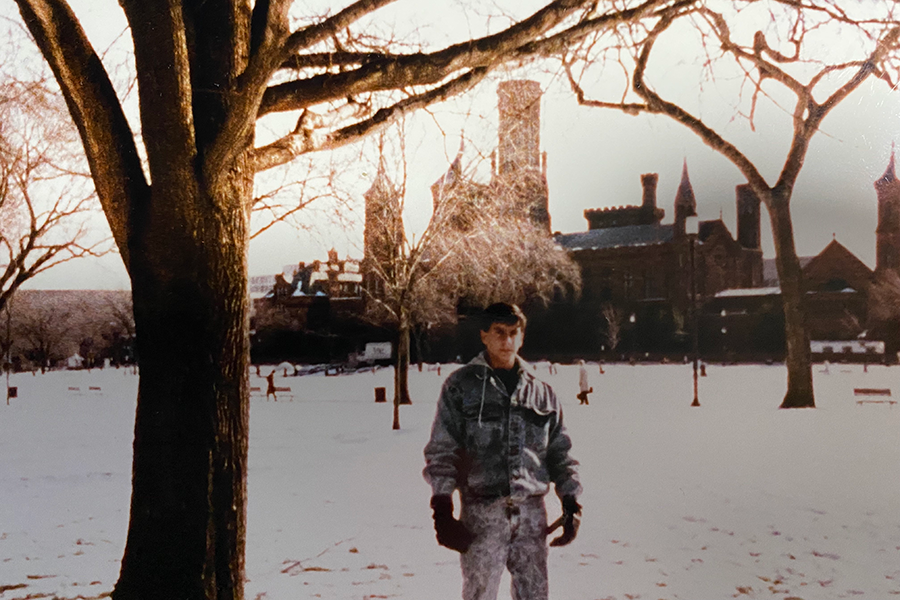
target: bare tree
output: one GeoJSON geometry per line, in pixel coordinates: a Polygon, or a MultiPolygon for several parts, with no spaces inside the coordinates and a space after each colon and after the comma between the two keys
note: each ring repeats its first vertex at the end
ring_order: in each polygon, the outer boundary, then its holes
{"type": "Polygon", "coordinates": [[[811,141],[829,113],[869,79],[879,79],[892,88],[897,83],[899,23],[895,2],[844,3],[833,0],[759,0],[751,2],[722,3],[702,2],[674,6],[647,28],[623,25],[615,33],[623,44],[604,44],[596,36],[587,41],[565,61],[571,85],[581,105],[623,110],[629,114],[649,113],[665,115],[681,123],[737,167],[769,211],[785,318],[788,382],[781,408],[815,407],[808,337],[803,315],[801,272],[794,241],[790,201],[811,141]],[[735,93],[735,107],[727,117],[744,116],[756,127],[759,103],[793,98],[790,143],[776,182],[770,184],[746,151],[725,137],[723,125],[690,111],[686,100],[664,90],[671,55],[691,64],[700,64],[696,89],[703,90],[705,77],[723,85],[715,88],[717,94],[735,93]],[[585,87],[597,72],[627,74],[622,95],[614,99],[588,99],[585,87]],[[724,80],[741,77],[742,85],[729,89],[724,80]],[[694,36],[684,34],[686,29],[696,32],[694,36]],[[693,50],[688,40],[699,43],[693,50]]]}
{"type": "Polygon", "coordinates": [[[602,305],[601,309],[601,313],[606,325],[605,335],[610,352],[614,352],[620,341],[624,314],[612,304],[607,302],[602,305]]]}
{"type": "Polygon", "coordinates": [[[130,298],[124,295],[110,295],[106,300],[105,307],[111,320],[111,325],[114,329],[119,330],[126,336],[133,337],[135,333],[135,328],[132,303],[130,298]]]}
{"type": "Polygon", "coordinates": [[[875,279],[868,293],[868,314],[867,331],[878,331],[886,342],[886,349],[895,350],[900,344],[900,275],[893,269],[884,269],[876,272],[875,279]]]}
{"type": "Polygon", "coordinates": [[[140,136],[136,136],[102,61],[66,0],[15,0],[23,19],[56,78],[83,141],[97,193],[132,284],[140,373],[133,459],[133,486],[129,530],[115,598],[243,598],[247,446],[249,417],[247,251],[255,174],[313,152],[333,150],[359,140],[407,113],[471,89],[501,64],[548,55],[598,29],[647,16],[677,0],[624,0],[613,5],[587,0],[541,0],[532,14],[524,14],[522,2],[509,2],[500,20],[486,19],[486,34],[440,47],[375,38],[370,31],[386,31],[397,21],[387,9],[394,0],[356,0],[326,14],[312,13],[308,3],[280,0],[171,3],[148,0],[119,1],[129,26],[140,105],[140,136]],[[256,144],[255,133],[259,118],[292,112],[290,122],[271,143],[256,144]]]}
{"type": "Polygon", "coordinates": [[[408,386],[408,372],[410,360],[410,333],[415,327],[455,323],[460,303],[483,307],[498,301],[521,303],[526,300],[547,303],[556,296],[580,292],[580,272],[567,253],[516,204],[514,196],[502,186],[479,184],[461,167],[461,151],[447,175],[433,187],[433,211],[429,222],[418,238],[408,236],[403,221],[406,194],[405,181],[396,189],[392,184],[381,161],[376,182],[367,198],[369,214],[365,268],[371,274],[367,290],[371,318],[391,324],[397,329],[397,349],[395,361],[394,409],[393,429],[399,429],[399,405],[411,403],[408,386]]]}
{"type": "Polygon", "coordinates": [[[44,372],[56,362],[65,358],[62,353],[67,326],[71,316],[68,312],[49,305],[38,305],[17,308],[17,325],[15,333],[16,338],[21,340],[22,350],[26,358],[44,372]]]}
{"type": "Polygon", "coordinates": [[[104,355],[116,366],[129,363],[134,363],[134,348],[135,326],[131,298],[125,294],[115,294],[108,297],[103,306],[101,314],[105,319],[108,326],[101,328],[101,336],[105,342],[104,355]]]}
{"type": "Polygon", "coordinates": [[[103,253],[110,245],[100,240],[92,239],[86,225],[94,206],[94,194],[87,168],[78,153],[77,133],[67,119],[64,105],[42,80],[22,78],[24,71],[14,76],[9,71],[16,62],[11,55],[0,67],[0,311],[22,284],[40,273],[76,258],[103,253]]]}

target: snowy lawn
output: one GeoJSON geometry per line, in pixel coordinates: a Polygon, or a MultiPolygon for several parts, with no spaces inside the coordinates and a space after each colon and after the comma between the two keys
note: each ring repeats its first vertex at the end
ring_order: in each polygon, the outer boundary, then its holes
{"type": "MultiPolygon", "coordinates": [[[[700,408],[691,408],[690,365],[606,365],[604,376],[593,365],[591,406],[577,405],[577,367],[561,366],[554,376],[543,366],[537,374],[553,384],[563,400],[576,456],[582,464],[584,518],[578,538],[571,546],[550,551],[551,593],[556,600],[783,598],[811,600],[900,597],[900,405],[856,404],[853,387],[891,388],[894,400],[900,393],[900,367],[831,366],[829,374],[816,365],[817,410],[778,411],[786,375],[783,366],[709,366],[709,377],[701,379],[700,408]]],[[[414,405],[401,408],[402,431],[391,431],[391,405],[374,403],[374,386],[390,387],[391,370],[342,376],[276,377],[276,386],[292,388],[273,403],[255,391],[252,397],[248,511],[247,598],[286,598],[446,600],[460,598],[458,556],[435,543],[428,506],[430,490],[421,478],[422,456],[442,379],[434,371],[410,372],[414,405]]],[[[0,409],[0,600],[43,598],[90,598],[107,594],[115,583],[127,528],[136,377],[128,370],[13,375],[20,397],[0,409]]],[[[557,500],[550,499],[550,519],[560,514],[557,500]]],[[[253,376],[252,385],[265,389],[265,380],[253,376]]],[[[506,578],[500,597],[509,597],[506,578]]]]}

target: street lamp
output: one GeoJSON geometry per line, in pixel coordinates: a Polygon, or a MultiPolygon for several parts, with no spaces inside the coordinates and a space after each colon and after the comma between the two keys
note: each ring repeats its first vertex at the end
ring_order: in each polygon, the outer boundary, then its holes
{"type": "Polygon", "coordinates": [[[629,317],[630,329],[630,352],[629,361],[632,365],[635,364],[635,351],[636,343],[635,336],[634,325],[636,321],[636,317],[635,313],[631,313],[629,317]]]}
{"type": "Polygon", "coordinates": [[[696,301],[696,290],[695,247],[697,240],[699,228],[699,220],[696,214],[685,218],[685,231],[689,239],[690,259],[690,311],[692,343],[692,359],[693,393],[692,407],[699,407],[698,390],[698,323],[696,301]]]}

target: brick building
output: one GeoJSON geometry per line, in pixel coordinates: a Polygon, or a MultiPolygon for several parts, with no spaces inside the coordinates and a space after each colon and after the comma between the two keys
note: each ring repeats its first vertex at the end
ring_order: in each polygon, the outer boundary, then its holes
{"type": "Polygon", "coordinates": [[[254,314],[251,322],[252,334],[252,357],[255,362],[279,362],[283,360],[298,362],[320,362],[341,361],[351,352],[356,351],[357,341],[363,337],[377,335],[369,325],[360,320],[364,307],[360,261],[352,258],[340,259],[336,250],[331,249],[326,261],[316,260],[310,263],[301,262],[295,267],[290,282],[284,274],[276,274],[274,286],[264,297],[254,301],[254,314]]]}
{"type": "MultiPolygon", "coordinates": [[[[876,264],[874,271],[834,238],[817,256],[800,257],[804,290],[804,310],[809,337],[814,347],[838,347],[851,349],[831,356],[831,360],[873,360],[871,356],[852,350],[864,342],[883,341],[884,359],[892,362],[900,346],[898,323],[881,321],[873,316],[872,287],[881,275],[888,271],[900,272],[900,185],[895,174],[895,158],[892,152],[886,171],[874,184],[877,199],[876,264]]],[[[716,294],[704,302],[701,333],[702,343],[712,354],[721,353],[727,348],[742,348],[745,354],[759,353],[774,358],[781,358],[784,346],[783,315],[774,258],[764,263],[765,287],[758,289],[731,289],[716,294]]],[[[823,352],[813,352],[816,358],[823,358],[823,352]]]]}
{"type": "Polygon", "coordinates": [[[696,238],[686,232],[687,218],[696,215],[696,200],[685,163],[673,204],[674,222],[664,225],[665,210],[657,203],[658,174],[652,173],[641,175],[642,194],[640,205],[584,210],[588,231],[556,235],[557,241],[568,250],[582,270],[583,289],[581,298],[576,305],[555,310],[577,313],[570,341],[577,340],[574,350],[587,355],[609,350],[608,319],[602,316],[604,306],[612,307],[622,333],[621,342],[615,346],[618,352],[676,352],[684,350],[689,329],[691,242],[694,241],[694,270],[698,297],[708,297],[728,288],[757,287],[762,286],[762,252],[760,248],[760,202],[745,184],[736,187],[736,198],[738,219],[736,239],[721,219],[700,221],[696,238]]]}

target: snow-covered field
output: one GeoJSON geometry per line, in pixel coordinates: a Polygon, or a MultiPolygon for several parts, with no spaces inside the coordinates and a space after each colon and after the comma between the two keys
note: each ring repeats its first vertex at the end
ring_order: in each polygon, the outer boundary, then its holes
{"type": "MultiPolygon", "coordinates": [[[[556,600],[780,598],[815,600],[850,598],[883,599],[900,596],[900,405],[856,404],[853,387],[890,388],[895,400],[900,393],[900,367],[831,366],[829,374],[816,365],[817,410],[778,411],[786,380],[783,366],[709,366],[709,377],[701,379],[700,408],[691,408],[691,367],[684,365],[606,365],[602,376],[593,365],[591,406],[577,405],[577,367],[561,366],[554,376],[543,366],[537,373],[552,383],[563,399],[576,457],[582,462],[584,518],[578,538],[570,546],[550,551],[551,594],[556,600]]],[[[442,378],[435,371],[410,372],[414,405],[402,408],[402,431],[391,431],[391,405],[374,403],[374,386],[390,387],[391,370],[343,376],[277,377],[276,384],[293,388],[273,403],[254,392],[251,413],[246,597],[272,599],[292,598],[444,600],[460,597],[458,557],[435,543],[428,504],[430,490],[421,477],[422,455],[442,378]]],[[[20,396],[8,407],[0,402],[0,598],[88,598],[108,594],[115,582],[126,535],[136,377],[128,370],[13,375],[20,396]]],[[[550,500],[551,519],[559,513],[558,502],[550,500]]]]}

